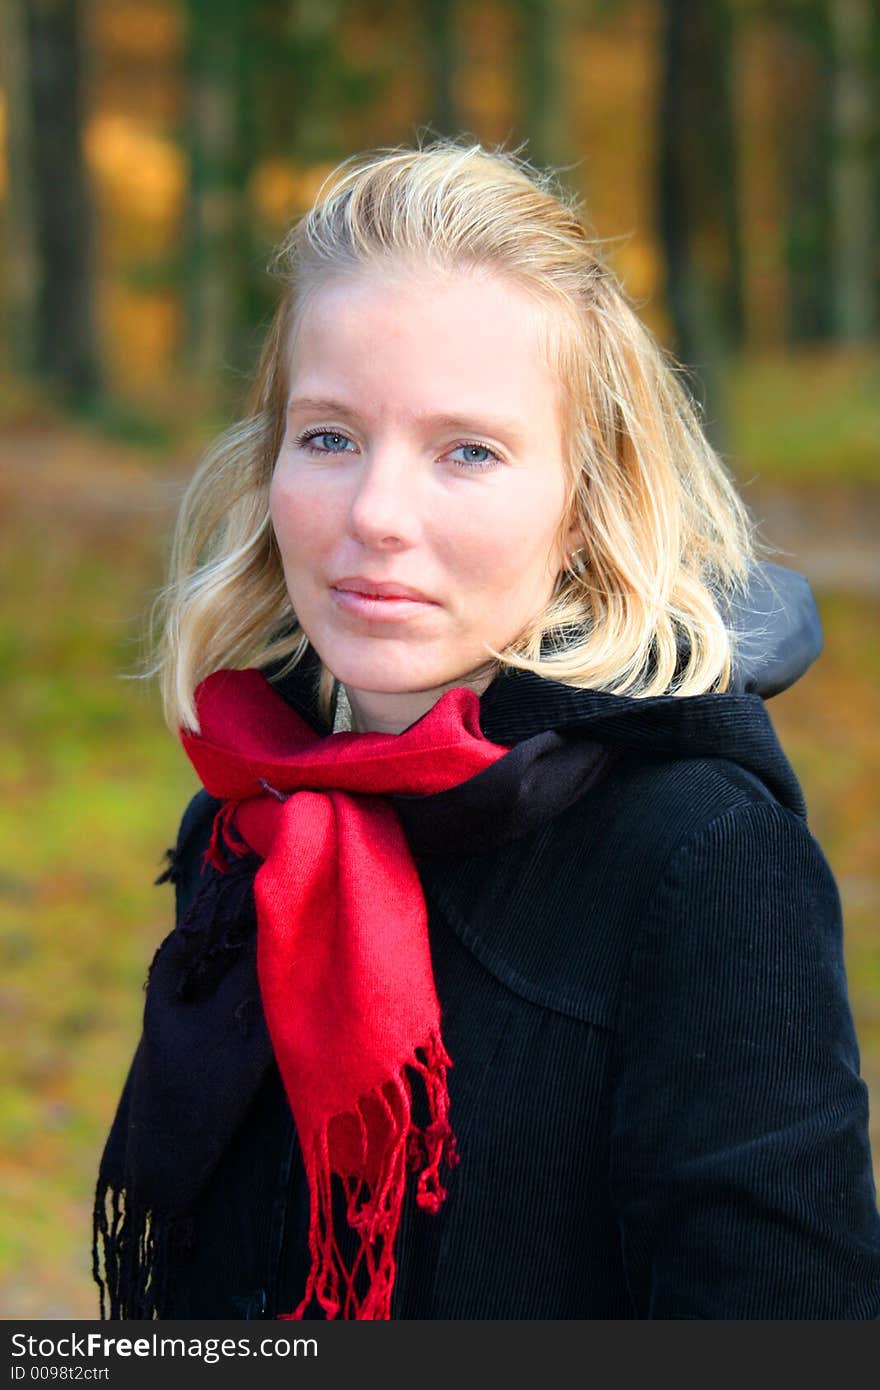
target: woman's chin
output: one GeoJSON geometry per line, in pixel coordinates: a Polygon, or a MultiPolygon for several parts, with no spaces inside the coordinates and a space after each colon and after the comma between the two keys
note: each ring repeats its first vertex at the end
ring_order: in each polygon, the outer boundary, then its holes
{"type": "Polygon", "coordinates": [[[444,683],[435,664],[417,660],[359,660],[344,652],[329,652],[321,658],[338,680],[351,690],[392,694],[405,694],[433,688],[444,683]]]}
{"type": "Polygon", "coordinates": [[[421,677],[414,673],[409,676],[377,675],[351,673],[349,677],[341,676],[337,677],[349,691],[380,695],[399,696],[415,695],[426,692],[439,691],[447,685],[456,683],[456,677],[451,677],[446,681],[425,676],[421,677]]]}
{"type": "Polygon", "coordinates": [[[464,681],[474,668],[466,662],[457,663],[453,660],[431,659],[430,655],[404,650],[397,654],[385,653],[363,657],[349,650],[328,649],[320,653],[325,665],[333,672],[334,676],[350,690],[401,695],[433,690],[464,681]]]}

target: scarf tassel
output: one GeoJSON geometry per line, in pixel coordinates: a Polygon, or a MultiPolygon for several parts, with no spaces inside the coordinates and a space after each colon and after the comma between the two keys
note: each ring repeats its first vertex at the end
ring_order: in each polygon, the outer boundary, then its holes
{"type": "Polygon", "coordinates": [[[100,1293],[100,1320],[148,1320],[170,1316],[168,1303],[178,1262],[193,1248],[193,1220],[189,1217],[161,1215],[154,1210],[127,1199],[127,1193],[114,1187],[101,1176],[96,1191],[93,1219],[92,1271],[100,1293]]]}
{"type": "Polygon", "coordinates": [[[439,1176],[441,1162],[452,1168],[460,1161],[448,1118],[449,1100],[445,1073],[452,1063],[438,1035],[432,1035],[423,1049],[424,1061],[414,1053],[407,1064],[422,1075],[431,1121],[422,1129],[412,1123],[412,1097],[405,1069],[360,1100],[352,1116],[333,1116],[316,1136],[305,1162],[310,1192],[309,1245],[311,1264],[304,1297],[292,1313],[279,1315],[282,1320],[300,1320],[314,1296],[328,1319],[389,1320],[396,1268],[394,1246],[402,1211],[407,1171],[420,1170],[414,1199],[419,1207],[436,1214],[447,1195],[439,1176]],[[346,1196],[346,1217],[349,1227],[359,1234],[359,1248],[351,1267],[347,1269],[333,1230],[332,1173],[339,1175],[346,1196]],[[361,1149],[360,1173],[355,1176],[343,1170],[338,1150],[340,1134],[331,1132],[341,1122],[350,1121],[344,1131],[349,1134],[355,1120],[361,1149]],[[368,1185],[362,1173],[379,1159],[368,1196],[363,1195],[368,1185]],[[357,1282],[367,1287],[358,1293],[357,1282]]]}

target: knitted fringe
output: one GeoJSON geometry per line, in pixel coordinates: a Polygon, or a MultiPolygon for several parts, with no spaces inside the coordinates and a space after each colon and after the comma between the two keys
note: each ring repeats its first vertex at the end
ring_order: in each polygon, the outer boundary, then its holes
{"type": "Polygon", "coordinates": [[[371,1193],[363,1176],[354,1177],[339,1170],[330,1128],[343,1117],[334,1116],[316,1136],[308,1156],[304,1154],[310,1192],[309,1244],[311,1264],[304,1297],[292,1313],[278,1315],[283,1320],[300,1320],[314,1296],[329,1319],[390,1320],[392,1293],[396,1270],[394,1246],[400,1222],[407,1171],[420,1169],[415,1198],[419,1207],[436,1214],[447,1195],[438,1175],[441,1162],[452,1168],[460,1161],[448,1118],[449,1101],[445,1073],[452,1064],[438,1036],[430,1037],[422,1061],[415,1053],[407,1064],[422,1074],[431,1120],[422,1130],[411,1123],[412,1097],[405,1069],[360,1100],[354,1114],[360,1139],[362,1168],[369,1165],[371,1130],[377,1127],[369,1112],[380,1116],[380,1126],[391,1131],[390,1139],[382,1138],[381,1159],[371,1193]],[[345,1192],[347,1223],[359,1236],[359,1250],[350,1268],[346,1267],[334,1233],[332,1213],[332,1175],[340,1177],[345,1192]]]}
{"type": "Polygon", "coordinates": [[[192,1249],[193,1223],[191,1218],[162,1216],[134,1202],[127,1202],[125,1192],[115,1189],[101,1175],[97,1185],[93,1218],[92,1272],[100,1293],[100,1320],[151,1320],[170,1316],[175,1274],[179,1261],[192,1249]]]}

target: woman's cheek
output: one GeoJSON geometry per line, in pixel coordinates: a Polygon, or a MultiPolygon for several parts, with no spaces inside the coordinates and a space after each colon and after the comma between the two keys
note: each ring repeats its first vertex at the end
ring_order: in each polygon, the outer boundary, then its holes
{"type": "Polygon", "coordinates": [[[270,513],[277,540],[282,549],[297,551],[312,547],[324,537],[332,526],[333,512],[327,505],[327,498],[319,490],[306,487],[299,481],[288,478],[273,482],[270,494],[270,513]]]}
{"type": "Polygon", "coordinates": [[[269,489],[269,509],[271,522],[279,545],[284,546],[286,535],[289,531],[292,512],[289,487],[277,469],[269,489]]]}

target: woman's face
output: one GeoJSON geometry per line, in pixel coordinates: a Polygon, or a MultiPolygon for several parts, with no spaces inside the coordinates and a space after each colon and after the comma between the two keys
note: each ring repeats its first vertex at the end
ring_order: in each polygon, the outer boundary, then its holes
{"type": "Polygon", "coordinates": [[[291,602],[301,627],[324,662],[347,687],[359,727],[401,730],[429,709],[444,690],[467,681],[480,691],[487,683],[485,642],[502,649],[545,607],[574,538],[559,535],[567,493],[558,385],[541,348],[545,314],[518,287],[496,276],[425,274],[390,280],[359,276],[330,281],[306,302],[292,356],[287,426],[271,484],[270,509],[291,602]]]}

